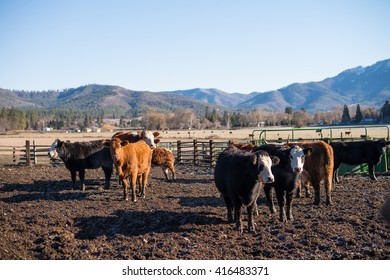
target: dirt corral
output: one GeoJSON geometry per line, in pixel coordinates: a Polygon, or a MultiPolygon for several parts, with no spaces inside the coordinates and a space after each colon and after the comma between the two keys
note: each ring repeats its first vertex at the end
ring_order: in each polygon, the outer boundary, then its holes
{"type": "Polygon", "coordinates": [[[278,213],[271,217],[265,204],[264,193],[259,200],[259,216],[255,217],[257,234],[249,233],[245,230],[241,236],[232,224],[227,224],[224,202],[215,188],[211,169],[191,166],[177,166],[177,183],[166,183],[160,168],[152,169],[148,191],[145,199],[139,199],[137,203],[125,202],[122,197],[123,193],[113,178],[111,190],[102,189],[104,175],[101,170],[87,170],[87,188],[85,192],[70,189],[70,173],[62,166],[55,167],[44,165],[31,167],[15,166],[0,166],[0,235],[0,259],[233,259],[390,259],[390,228],[381,215],[381,208],[390,191],[390,176],[379,176],[379,180],[375,182],[361,176],[341,177],[342,182],[333,188],[333,206],[313,206],[311,198],[294,199],[293,204],[294,221],[283,224],[278,221],[278,213]]]}

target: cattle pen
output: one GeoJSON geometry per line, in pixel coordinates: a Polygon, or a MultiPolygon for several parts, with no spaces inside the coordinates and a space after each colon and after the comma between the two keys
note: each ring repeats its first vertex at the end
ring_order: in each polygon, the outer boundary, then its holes
{"type": "MultiPolygon", "coordinates": [[[[314,141],[318,140],[331,141],[352,141],[384,138],[390,141],[390,126],[382,125],[377,125],[373,126],[343,126],[321,127],[291,128],[267,128],[224,131],[213,130],[209,131],[179,131],[163,131],[161,141],[158,146],[169,149],[173,152],[177,164],[214,167],[218,156],[232,141],[251,143],[259,145],[265,142],[277,142],[281,143],[289,141],[314,141]],[[189,134],[188,138],[182,136],[189,134]]],[[[49,164],[54,162],[47,156],[53,138],[51,136],[49,145],[48,139],[40,138],[41,133],[34,139],[33,135],[27,135],[34,140],[28,140],[24,139],[22,134],[3,142],[0,136],[0,165],[26,165],[49,164]]],[[[388,159],[390,155],[390,148],[388,147],[382,161],[375,169],[379,172],[387,172],[390,168],[390,164],[388,159]]],[[[366,173],[367,169],[365,165],[352,167],[342,166],[340,174],[347,173],[366,173]]],[[[111,137],[111,135],[89,136],[82,135],[82,141],[99,139],[111,137]]],[[[80,137],[73,140],[69,134],[68,133],[67,138],[72,140],[80,141],[80,137]]],[[[53,134],[47,134],[48,137],[53,134]]],[[[60,137],[64,137],[63,133],[60,137]]]]}

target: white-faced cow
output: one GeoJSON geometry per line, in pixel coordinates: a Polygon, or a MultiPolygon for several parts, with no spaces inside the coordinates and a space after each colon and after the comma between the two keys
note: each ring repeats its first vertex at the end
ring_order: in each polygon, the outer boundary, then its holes
{"type": "Polygon", "coordinates": [[[123,141],[117,137],[103,143],[107,148],[108,146],[120,181],[124,188],[124,199],[128,201],[128,186],[129,184],[127,180],[129,178],[132,191],[132,201],[137,202],[136,193],[136,184],[138,180],[140,181],[141,195],[144,198],[146,194],[146,187],[151,165],[152,151],[149,146],[144,140],[140,140],[134,143],[129,143],[128,139],[123,141]]]}
{"type": "Polygon", "coordinates": [[[390,144],[390,141],[386,141],[384,138],[379,140],[352,141],[344,142],[331,142],[330,145],[332,146],[334,153],[334,173],[333,180],[335,183],[339,183],[338,171],[342,162],[349,165],[357,165],[367,163],[369,170],[369,175],[372,180],[376,180],[375,171],[374,166],[381,162],[381,158],[385,151],[385,147],[390,144]]]}
{"type": "Polygon", "coordinates": [[[249,153],[232,146],[223,151],[218,157],[214,173],[215,185],[223,197],[227,208],[228,223],[233,222],[233,210],[234,212],[234,219],[236,223],[236,227],[241,234],[243,230],[241,218],[241,208],[246,206],[248,213],[248,232],[255,231],[253,219],[253,211],[260,191],[264,183],[273,183],[274,177],[271,171],[271,166],[277,164],[279,160],[277,157],[270,158],[267,152],[261,151],[254,153],[249,153]]]}
{"type": "MultiPolygon", "coordinates": [[[[315,142],[310,142],[288,143],[289,146],[297,145],[304,149],[311,148],[312,152],[305,162],[304,166],[305,172],[301,174],[303,181],[310,180],[305,182],[306,186],[311,183],[313,186],[315,194],[314,203],[315,205],[319,205],[321,200],[320,195],[320,188],[322,181],[324,184],[326,196],[326,204],[331,206],[332,202],[331,195],[333,183],[332,185],[333,167],[334,167],[333,158],[333,150],[331,146],[323,141],[317,141],[315,142]]],[[[298,188],[300,187],[299,181],[298,188]]]]}
{"type": "Polygon", "coordinates": [[[302,148],[298,146],[294,146],[290,147],[285,145],[273,144],[267,144],[254,147],[253,152],[260,150],[263,150],[268,152],[270,156],[277,156],[280,160],[278,165],[272,167],[272,171],[275,179],[272,184],[266,184],[264,188],[269,208],[272,214],[276,212],[273,201],[272,187],[275,191],[280,211],[279,215],[280,221],[285,222],[288,220],[293,220],[292,209],[292,203],[293,195],[299,175],[303,170],[305,159],[308,156],[313,152],[312,148],[302,148]],[[286,218],[285,204],[287,209],[287,216],[286,218]]]}
{"type": "Polygon", "coordinates": [[[74,189],[76,185],[76,172],[79,172],[79,176],[82,190],[85,191],[85,169],[95,169],[100,167],[103,169],[105,176],[105,182],[104,186],[107,190],[110,186],[110,181],[113,169],[113,163],[109,149],[105,148],[103,144],[103,140],[99,140],[86,142],[78,142],[72,143],[66,142],[56,139],[51,146],[49,152],[49,156],[54,159],[62,159],[66,167],[71,172],[72,188],[74,189]]]}

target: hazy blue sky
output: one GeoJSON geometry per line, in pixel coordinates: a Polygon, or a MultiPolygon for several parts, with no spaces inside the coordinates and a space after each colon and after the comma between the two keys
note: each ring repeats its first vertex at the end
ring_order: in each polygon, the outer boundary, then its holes
{"type": "Polygon", "coordinates": [[[123,86],[128,89],[157,91],[196,88],[218,88],[225,91],[246,93],[278,89],[294,82],[319,81],[335,75],[344,70],[358,66],[368,66],[378,61],[390,58],[390,0],[349,1],[334,0],[318,1],[192,0],[132,0],[124,1],[94,0],[90,1],[74,0],[55,1],[51,0],[0,0],[0,88],[32,90],[65,89],[93,83],[123,86]]]}

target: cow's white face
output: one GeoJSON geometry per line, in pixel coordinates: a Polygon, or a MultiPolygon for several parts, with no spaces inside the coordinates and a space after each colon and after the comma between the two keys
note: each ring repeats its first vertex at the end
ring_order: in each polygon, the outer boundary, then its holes
{"type": "Polygon", "coordinates": [[[143,130],[141,136],[141,137],[152,149],[156,148],[155,140],[154,138],[155,136],[153,132],[149,130],[143,130]]]}
{"type": "Polygon", "coordinates": [[[297,146],[295,146],[291,148],[290,153],[290,165],[293,172],[299,173],[303,171],[303,168],[305,159],[305,155],[304,151],[301,147],[297,146]]]}
{"type": "Polygon", "coordinates": [[[257,180],[258,182],[267,183],[273,183],[274,181],[274,176],[271,170],[271,167],[279,163],[279,158],[277,157],[272,157],[272,158],[265,152],[266,153],[261,153],[259,156],[255,155],[257,158],[256,162],[258,170],[259,171],[257,180]]]}
{"type": "Polygon", "coordinates": [[[264,167],[263,168],[258,175],[258,181],[265,183],[270,183],[274,182],[274,175],[273,175],[271,170],[272,162],[271,158],[268,156],[263,156],[263,155],[259,157],[260,164],[264,167]]]}
{"type": "Polygon", "coordinates": [[[53,159],[60,159],[59,155],[57,151],[58,143],[58,139],[54,141],[51,146],[49,150],[49,156],[53,159]]]}

